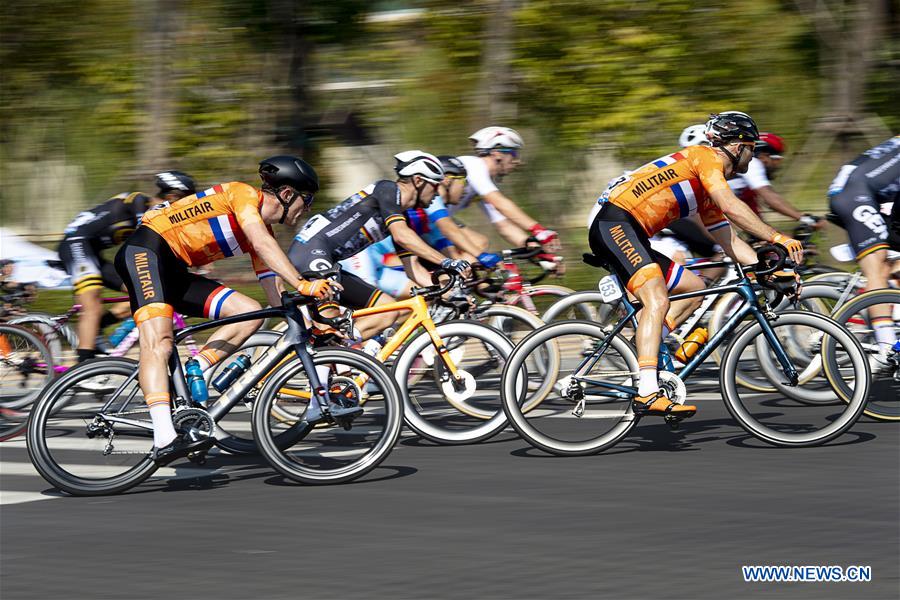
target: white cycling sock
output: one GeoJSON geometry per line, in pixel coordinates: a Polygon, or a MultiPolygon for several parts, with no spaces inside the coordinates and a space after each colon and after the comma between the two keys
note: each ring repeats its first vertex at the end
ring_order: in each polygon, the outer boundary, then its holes
{"type": "Polygon", "coordinates": [[[149,407],[150,416],[153,424],[154,445],[158,448],[166,446],[176,439],[177,435],[172,420],[170,407],[166,404],[156,404],[149,407]]]}
{"type": "Polygon", "coordinates": [[[657,370],[655,366],[653,367],[641,368],[639,371],[638,394],[640,396],[647,396],[656,393],[659,389],[657,370]]]}
{"type": "Polygon", "coordinates": [[[875,338],[881,352],[887,352],[897,342],[897,337],[894,328],[894,323],[892,317],[874,318],[872,322],[875,338]]]}

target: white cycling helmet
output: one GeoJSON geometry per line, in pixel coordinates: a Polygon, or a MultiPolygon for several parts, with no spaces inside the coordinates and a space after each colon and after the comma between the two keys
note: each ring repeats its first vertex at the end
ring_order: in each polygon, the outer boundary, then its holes
{"type": "Polygon", "coordinates": [[[471,135],[469,138],[473,143],[476,150],[483,152],[488,152],[495,148],[511,148],[515,149],[523,147],[524,143],[520,135],[514,130],[510,128],[497,126],[490,126],[479,130],[471,135]]]}
{"type": "Polygon", "coordinates": [[[436,156],[419,150],[411,150],[398,153],[394,157],[397,162],[395,166],[395,171],[399,177],[410,177],[417,175],[432,183],[441,183],[444,178],[444,171],[440,161],[436,156]]]}
{"type": "Polygon", "coordinates": [[[686,147],[698,145],[709,145],[709,142],[706,136],[706,124],[696,124],[685,128],[679,137],[679,145],[682,147],[686,147]]]}

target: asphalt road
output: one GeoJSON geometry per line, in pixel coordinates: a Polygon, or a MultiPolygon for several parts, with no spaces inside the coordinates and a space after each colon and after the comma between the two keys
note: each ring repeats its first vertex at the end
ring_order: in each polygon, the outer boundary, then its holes
{"type": "Polygon", "coordinates": [[[554,458],[533,450],[509,433],[474,447],[435,447],[407,434],[385,463],[358,483],[330,487],[306,487],[287,482],[258,459],[215,456],[202,469],[184,462],[173,478],[155,477],[124,496],[75,499],[58,495],[31,469],[22,441],[0,444],[0,596],[5,600],[24,598],[449,598],[899,598],[900,589],[900,425],[862,420],[848,433],[825,448],[778,450],[746,436],[711,392],[700,397],[701,412],[675,433],[662,423],[645,420],[624,442],[604,455],[580,458],[554,458]],[[744,583],[741,565],[871,565],[871,583],[744,583]]]}

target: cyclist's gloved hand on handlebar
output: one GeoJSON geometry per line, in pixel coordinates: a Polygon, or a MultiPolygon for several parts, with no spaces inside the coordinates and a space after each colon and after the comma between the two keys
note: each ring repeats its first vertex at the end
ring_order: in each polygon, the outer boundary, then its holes
{"type": "Polygon", "coordinates": [[[341,286],[335,282],[328,280],[321,279],[316,281],[300,280],[297,286],[298,292],[302,295],[312,297],[320,300],[333,298],[336,291],[340,290],[341,286]]]}
{"type": "Polygon", "coordinates": [[[479,254],[477,258],[479,263],[483,266],[490,269],[496,266],[502,259],[500,255],[494,253],[484,252],[479,254]]]}
{"type": "Polygon", "coordinates": [[[798,299],[802,286],[800,275],[795,270],[789,269],[784,269],[763,277],[765,280],[764,285],[793,300],[798,299]]]}
{"type": "Polygon", "coordinates": [[[550,252],[558,252],[562,249],[557,232],[545,228],[537,222],[530,229],[530,231],[539,244],[546,247],[550,252]]]}
{"type": "Polygon", "coordinates": [[[448,271],[452,271],[460,275],[462,275],[472,267],[468,261],[461,259],[454,259],[446,258],[441,263],[441,268],[448,271]]]}
{"type": "Polygon", "coordinates": [[[565,264],[563,256],[547,253],[542,253],[537,255],[537,258],[539,266],[546,271],[554,273],[557,276],[562,276],[565,272],[565,264]]]}
{"type": "Polygon", "coordinates": [[[803,263],[803,254],[804,252],[802,243],[794,239],[777,232],[771,241],[776,244],[783,246],[788,251],[789,257],[795,264],[800,265],[803,263]]]}

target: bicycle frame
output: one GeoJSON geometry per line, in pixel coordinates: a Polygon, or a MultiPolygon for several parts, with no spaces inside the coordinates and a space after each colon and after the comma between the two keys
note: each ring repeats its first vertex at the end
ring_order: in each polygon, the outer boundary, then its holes
{"type": "MultiPolygon", "coordinates": [[[[752,314],[761,327],[764,335],[778,360],[791,385],[797,385],[799,374],[776,336],[763,309],[759,306],[757,297],[750,280],[743,276],[739,283],[674,295],[669,298],[674,300],[732,292],[736,293],[744,300],[740,307],[708,342],[677,374],[682,381],[686,380],[711,354],[748,314],[752,314]]],[[[598,361],[609,344],[608,339],[619,334],[626,324],[633,319],[643,306],[638,302],[633,303],[622,297],[629,313],[607,335],[589,356],[585,358],[573,372],[573,380],[582,381],[591,385],[614,390],[613,392],[594,392],[598,395],[621,398],[629,398],[637,394],[637,389],[597,380],[589,379],[577,374],[581,372],[589,372],[598,361]]]]}
{"type": "MultiPolygon", "coordinates": [[[[169,360],[170,380],[174,389],[170,391],[173,397],[190,398],[176,344],[196,332],[235,323],[273,317],[286,318],[288,328],[276,342],[231,385],[207,411],[216,423],[245,397],[254,386],[293,352],[300,358],[315,395],[320,402],[329,402],[328,392],[319,380],[312,357],[314,352],[306,346],[310,336],[297,305],[286,307],[269,308],[206,322],[184,328],[175,334],[175,346],[169,360]]],[[[98,412],[106,420],[113,423],[121,423],[152,431],[152,423],[120,417],[106,412],[125,387],[139,375],[137,370],[127,378],[112,395],[110,399],[98,412]]],[[[136,390],[120,404],[126,407],[136,390]]],[[[310,426],[299,420],[293,427],[310,426]]]]}

